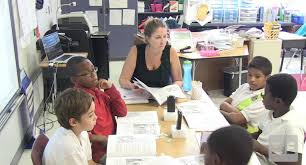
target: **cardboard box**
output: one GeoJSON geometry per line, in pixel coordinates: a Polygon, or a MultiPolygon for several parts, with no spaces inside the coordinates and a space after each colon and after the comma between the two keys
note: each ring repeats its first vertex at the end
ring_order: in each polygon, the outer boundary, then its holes
{"type": "Polygon", "coordinates": [[[169,1],[170,7],[169,12],[178,12],[178,1],[169,1]]]}

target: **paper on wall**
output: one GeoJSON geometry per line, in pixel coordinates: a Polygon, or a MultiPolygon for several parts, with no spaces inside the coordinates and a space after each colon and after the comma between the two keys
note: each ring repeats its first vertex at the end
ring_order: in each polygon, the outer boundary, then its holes
{"type": "Polygon", "coordinates": [[[92,10],[90,11],[85,11],[86,16],[87,16],[90,21],[92,26],[98,26],[98,15],[96,10],[92,10]]]}
{"type": "Polygon", "coordinates": [[[18,13],[20,21],[21,31],[21,45],[24,49],[30,42],[30,38],[26,38],[32,35],[30,35],[37,26],[36,12],[35,7],[35,2],[34,0],[22,1],[24,0],[19,0],[17,1],[18,9],[18,13]]]}
{"type": "Polygon", "coordinates": [[[110,10],[109,17],[109,25],[122,25],[122,10],[110,10]]]}
{"type": "Polygon", "coordinates": [[[109,8],[128,8],[128,1],[126,0],[109,0],[109,8]]]}
{"type": "Polygon", "coordinates": [[[102,6],[102,0],[89,0],[89,6],[102,6]]]}
{"type": "Polygon", "coordinates": [[[123,9],[123,17],[122,24],[125,25],[134,25],[135,23],[135,10],[133,9],[123,9]]]}

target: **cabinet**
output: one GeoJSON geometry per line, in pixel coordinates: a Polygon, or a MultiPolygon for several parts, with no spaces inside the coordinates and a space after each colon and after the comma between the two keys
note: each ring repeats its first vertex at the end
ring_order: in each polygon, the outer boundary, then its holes
{"type": "Polygon", "coordinates": [[[255,39],[254,39],[253,38],[250,42],[249,48],[250,50],[250,59],[251,59],[256,56],[262,56],[267,58],[271,61],[272,65],[272,74],[274,74],[279,73],[280,63],[280,59],[281,51],[282,41],[278,39],[276,40],[255,39]]]}
{"type": "Polygon", "coordinates": [[[93,60],[96,67],[98,67],[98,70],[97,75],[99,78],[108,79],[109,77],[109,48],[108,37],[110,33],[108,32],[98,32],[91,35],[91,37],[92,47],[94,56],[94,60],[93,60]]]}

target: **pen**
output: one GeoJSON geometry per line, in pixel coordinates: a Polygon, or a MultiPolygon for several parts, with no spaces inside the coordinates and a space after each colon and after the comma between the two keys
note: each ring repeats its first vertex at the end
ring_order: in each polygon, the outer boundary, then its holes
{"type": "Polygon", "coordinates": [[[177,130],[181,130],[182,114],[182,113],[179,109],[178,111],[178,117],[176,127],[177,130]]]}

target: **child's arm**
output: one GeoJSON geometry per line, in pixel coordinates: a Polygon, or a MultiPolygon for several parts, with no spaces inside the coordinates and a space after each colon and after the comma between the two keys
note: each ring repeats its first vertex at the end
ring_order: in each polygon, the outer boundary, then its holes
{"type": "Polygon", "coordinates": [[[262,132],[262,130],[258,128],[259,130],[257,132],[251,133],[251,136],[255,139],[257,139],[262,132]]]}
{"type": "Polygon", "coordinates": [[[121,96],[121,95],[114,85],[112,85],[111,88],[105,90],[105,92],[110,98],[110,108],[113,115],[120,117],[126,116],[127,112],[127,108],[125,103],[121,96]]]}
{"type": "Polygon", "coordinates": [[[231,112],[238,112],[238,109],[235,107],[231,105],[232,101],[233,101],[232,98],[231,99],[230,97],[226,99],[220,106],[220,110],[230,113],[231,112]]]}
{"type": "MultiPolygon", "coordinates": [[[[259,153],[263,155],[267,158],[269,158],[269,152],[268,148],[267,148],[258,142],[257,140],[253,139],[253,149],[254,151],[259,153]]],[[[298,161],[294,162],[275,162],[276,164],[281,165],[301,165],[302,155],[303,154],[298,153],[298,161]]],[[[287,152],[287,154],[297,154],[292,152],[291,152],[287,152]]]]}
{"type": "Polygon", "coordinates": [[[245,117],[243,116],[241,112],[234,111],[232,112],[228,112],[221,110],[220,111],[226,119],[230,124],[235,124],[242,125],[242,126],[247,123],[247,121],[245,117]]]}
{"type": "Polygon", "coordinates": [[[107,138],[106,136],[102,135],[98,135],[89,133],[89,138],[91,142],[96,142],[101,143],[102,146],[106,148],[108,139],[107,138]]]}

